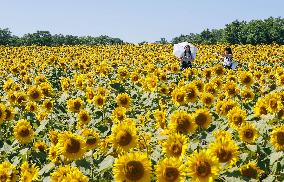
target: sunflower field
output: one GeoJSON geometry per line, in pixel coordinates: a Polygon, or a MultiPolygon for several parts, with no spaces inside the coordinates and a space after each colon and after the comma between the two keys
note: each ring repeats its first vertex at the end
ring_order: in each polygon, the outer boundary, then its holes
{"type": "Polygon", "coordinates": [[[173,45],[152,44],[136,45],[125,45],[90,46],[60,46],[56,47],[38,46],[22,46],[18,47],[0,46],[0,139],[0,182],[9,182],[20,181],[24,182],[37,181],[68,182],[105,181],[143,182],[154,181],[167,182],[190,181],[268,181],[284,181],[284,45],[232,45],[234,58],[239,63],[237,71],[224,69],[214,52],[222,53],[226,45],[198,45],[198,54],[192,68],[180,71],[178,59],[172,55],[173,45]]]}

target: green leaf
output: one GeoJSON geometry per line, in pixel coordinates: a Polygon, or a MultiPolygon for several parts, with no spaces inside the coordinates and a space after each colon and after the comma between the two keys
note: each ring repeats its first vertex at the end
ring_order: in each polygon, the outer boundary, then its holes
{"type": "Polygon", "coordinates": [[[39,175],[43,175],[45,173],[46,174],[50,172],[55,166],[55,164],[53,163],[48,163],[50,164],[46,164],[39,172],[39,175]]]}
{"type": "Polygon", "coordinates": [[[283,158],[284,153],[281,151],[279,152],[275,152],[270,155],[270,164],[271,166],[274,162],[278,161],[282,156],[283,158]]]}
{"type": "Polygon", "coordinates": [[[99,168],[98,171],[101,172],[106,170],[112,167],[114,161],[114,157],[109,155],[110,156],[108,156],[99,164],[99,168]]]}

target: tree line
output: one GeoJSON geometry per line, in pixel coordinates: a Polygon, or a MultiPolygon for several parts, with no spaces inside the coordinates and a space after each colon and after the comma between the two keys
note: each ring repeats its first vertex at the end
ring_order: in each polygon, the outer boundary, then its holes
{"type": "MultiPolygon", "coordinates": [[[[186,41],[197,44],[220,44],[224,43],[229,44],[274,44],[284,44],[284,19],[280,17],[276,18],[272,17],[262,20],[241,21],[237,20],[225,25],[224,29],[211,29],[213,30],[206,29],[199,33],[191,33],[188,35],[181,35],[174,38],[169,42],[164,38],[160,38],[162,39],[154,43],[161,43],[159,44],[171,43],[173,44],[186,41]]],[[[9,45],[13,46],[30,45],[44,45],[48,46],[71,45],[104,45],[123,44],[127,44],[123,40],[103,35],[98,37],[88,36],[84,36],[80,37],[78,36],[57,34],[53,35],[48,31],[38,31],[34,33],[29,33],[22,36],[21,37],[13,35],[11,31],[7,28],[3,29],[0,28],[0,45],[9,45]]],[[[144,41],[139,44],[148,43],[144,41]]]]}
{"type": "Polygon", "coordinates": [[[251,45],[260,44],[284,44],[284,19],[280,17],[276,18],[271,17],[263,20],[252,20],[248,22],[244,21],[240,21],[236,20],[230,23],[225,25],[225,28],[221,29],[213,29],[211,30],[207,29],[202,31],[201,33],[197,34],[192,33],[188,35],[181,35],[172,39],[172,43],[184,42],[185,41],[194,43],[199,44],[215,44],[219,43],[238,44],[253,44],[251,45]]]}
{"type": "Polygon", "coordinates": [[[57,34],[53,35],[48,31],[38,31],[34,33],[30,33],[26,34],[21,37],[16,36],[12,35],[11,31],[7,28],[3,29],[0,29],[0,45],[20,46],[23,45],[27,46],[32,45],[50,46],[71,45],[106,45],[121,44],[125,43],[120,39],[118,38],[114,38],[107,36],[103,35],[98,37],[89,36],[85,36],[79,37],[80,36],[67,35],[57,34]]]}

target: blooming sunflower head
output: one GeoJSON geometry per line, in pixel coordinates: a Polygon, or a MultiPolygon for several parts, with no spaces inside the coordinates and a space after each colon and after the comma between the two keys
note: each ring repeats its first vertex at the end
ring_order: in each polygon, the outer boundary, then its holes
{"type": "Polygon", "coordinates": [[[233,108],[229,111],[227,115],[228,121],[231,127],[235,129],[236,129],[242,125],[240,124],[242,124],[246,121],[247,115],[245,111],[238,107],[235,107],[233,108]]]}
{"type": "Polygon", "coordinates": [[[18,121],[14,128],[14,135],[17,140],[22,144],[26,144],[31,142],[33,140],[34,136],[34,130],[32,128],[31,124],[27,120],[21,119],[23,120],[18,121]]]}
{"type": "Polygon", "coordinates": [[[197,125],[202,128],[207,129],[209,125],[210,125],[212,121],[212,117],[210,112],[206,109],[197,109],[194,114],[193,119],[194,117],[194,121],[196,124],[197,125]]]}
{"type": "Polygon", "coordinates": [[[184,135],[176,133],[172,133],[174,134],[170,134],[167,139],[163,142],[162,147],[163,147],[163,151],[168,157],[172,157],[179,158],[184,156],[187,149],[188,144],[187,141],[186,137],[184,135]]]}
{"type": "Polygon", "coordinates": [[[195,131],[197,127],[197,126],[192,118],[190,114],[185,111],[174,111],[174,113],[172,113],[170,117],[170,121],[169,128],[172,129],[177,132],[185,134],[187,133],[191,133],[195,131]]]}
{"type": "Polygon", "coordinates": [[[151,163],[149,159],[147,158],[147,154],[143,153],[136,152],[134,153],[127,153],[123,155],[120,156],[115,160],[113,169],[114,179],[121,182],[123,181],[130,182],[134,181],[139,182],[150,181],[151,173],[151,163]]]}
{"type": "Polygon", "coordinates": [[[94,149],[98,147],[100,143],[100,134],[92,129],[83,129],[82,133],[81,134],[86,141],[86,147],[89,151],[89,149],[94,149]]]}
{"type": "Polygon", "coordinates": [[[80,136],[72,133],[68,131],[62,132],[64,133],[59,134],[59,139],[57,145],[60,152],[67,160],[76,160],[80,159],[84,156],[86,149],[86,141],[80,136]]]}
{"type": "Polygon", "coordinates": [[[216,156],[212,155],[212,154],[210,150],[204,150],[204,149],[199,152],[195,151],[194,152],[188,159],[188,169],[189,175],[192,179],[194,181],[212,181],[218,177],[220,170],[220,165],[216,156]]]}
{"type": "Polygon", "coordinates": [[[170,157],[172,158],[166,158],[158,162],[156,169],[157,181],[162,182],[176,182],[183,181],[185,176],[185,166],[183,165],[181,160],[176,158],[170,157]]]}
{"type": "Polygon", "coordinates": [[[128,151],[136,146],[137,144],[138,137],[137,136],[137,130],[135,124],[130,122],[123,122],[113,126],[112,131],[111,137],[110,138],[114,148],[115,148],[119,151],[128,151]]]}
{"type": "Polygon", "coordinates": [[[274,148],[278,151],[284,151],[284,125],[279,125],[281,126],[274,127],[270,135],[270,141],[274,148]]]}
{"type": "Polygon", "coordinates": [[[254,125],[255,124],[253,124],[249,122],[247,122],[243,123],[238,129],[238,132],[241,140],[247,143],[251,144],[255,142],[255,141],[258,137],[259,136],[257,131],[254,125]]]}
{"type": "Polygon", "coordinates": [[[132,100],[130,96],[126,93],[121,93],[123,94],[119,94],[116,98],[116,101],[117,105],[122,107],[129,108],[131,104],[132,100]]]}
{"type": "Polygon", "coordinates": [[[255,162],[250,161],[250,162],[246,164],[241,166],[240,169],[241,174],[246,177],[250,178],[257,179],[263,171],[259,168],[255,162]]]}

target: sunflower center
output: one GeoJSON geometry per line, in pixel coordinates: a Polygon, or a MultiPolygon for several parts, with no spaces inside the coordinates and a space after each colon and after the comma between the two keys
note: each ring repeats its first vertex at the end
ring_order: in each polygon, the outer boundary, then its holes
{"type": "Polygon", "coordinates": [[[275,100],[270,100],[269,105],[270,107],[274,109],[277,108],[277,101],[275,100]]]}
{"type": "Polygon", "coordinates": [[[184,97],[186,97],[182,94],[178,94],[176,99],[178,103],[179,102],[183,102],[184,101],[184,97]]]}
{"type": "Polygon", "coordinates": [[[30,132],[28,128],[25,128],[21,129],[21,131],[19,133],[21,137],[28,137],[30,133],[30,132]]]}
{"type": "Polygon", "coordinates": [[[132,181],[137,181],[141,179],[143,177],[144,173],[144,168],[142,164],[140,163],[142,162],[136,161],[129,161],[125,166],[124,168],[125,172],[125,174],[126,178],[132,181]]]}
{"type": "Polygon", "coordinates": [[[233,121],[235,125],[241,125],[243,121],[243,120],[242,116],[238,115],[233,117],[233,121]]]}
{"type": "Polygon", "coordinates": [[[249,167],[243,170],[242,169],[242,174],[247,177],[256,179],[257,177],[257,170],[250,166],[249,167]]]}
{"type": "Polygon", "coordinates": [[[75,101],[74,104],[74,109],[76,110],[80,110],[81,106],[81,103],[79,101],[75,101]]]}
{"type": "Polygon", "coordinates": [[[284,145],[284,132],[278,132],[277,135],[277,143],[281,145],[284,145]]]}
{"type": "Polygon", "coordinates": [[[45,105],[45,108],[49,110],[52,108],[52,103],[51,102],[47,102],[45,105]]]}
{"type": "Polygon", "coordinates": [[[179,172],[177,168],[173,167],[166,167],[165,171],[164,172],[165,181],[169,182],[173,182],[177,180],[179,176],[179,172]]]}
{"type": "Polygon", "coordinates": [[[191,125],[190,121],[186,118],[179,118],[177,121],[177,131],[182,133],[186,133],[188,130],[188,129],[191,125]]]}
{"type": "Polygon", "coordinates": [[[196,117],[195,120],[196,124],[200,126],[204,125],[205,124],[207,120],[207,116],[203,113],[199,113],[196,117]]]}
{"type": "Polygon", "coordinates": [[[254,134],[254,132],[250,129],[248,129],[244,131],[244,136],[249,139],[253,138],[254,134]]]}
{"type": "Polygon", "coordinates": [[[88,145],[92,145],[96,143],[97,141],[96,137],[92,136],[94,135],[89,135],[86,141],[87,146],[88,145]]]}
{"type": "Polygon", "coordinates": [[[232,157],[232,153],[229,151],[222,148],[218,150],[217,153],[217,157],[218,157],[220,162],[224,163],[229,161],[232,157]]]}
{"type": "Polygon", "coordinates": [[[67,145],[66,151],[69,153],[78,153],[80,149],[80,142],[78,140],[71,138],[69,143],[67,145]]]}
{"type": "Polygon", "coordinates": [[[173,154],[173,155],[177,157],[181,155],[182,151],[182,147],[181,144],[177,143],[176,143],[171,146],[171,150],[173,154]]]}
{"type": "Polygon", "coordinates": [[[263,107],[260,107],[260,114],[266,115],[267,114],[267,110],[265,106],[261,106],[263,107]]]}
{"type": "MultiPolygon", "coordinates": [[[[6,109],[6,118],[10,118],[11,114],[12,114],[10,110],[6,109]]],[[[1,113],[1,115],[2,115],[2,114],[1,113]]]]}
{"type": "Polygon", "coordinates": [[[1,174],[0,177],[0,181],[8,181],[9,177],[7,173],[6,174],[5,172],[1,174]]]}
{"type": "Polygon", "coordinates": [[[33,91],[30,96],[32,97],[30,98],[37,99],[38,99],[40,95],[38,92],[39,91],[33,91]]]}
{"type": "Polygon", "coordinates": [[[80,120],[86,122],[87,122],[89,118],[87,114],[83,114],[80,116],[80,120]]]}
{"type": "Polygon", "coordinates": [[[196,95],[194,90],[192,89],[190,89],[187,93],[187,97],[190,99],[195,98],[196,95]]]}
{"type": "Polygon", "coordinates": [[[246,76],[243,80],[244,84],[247,84],[251,82],[251,78],[248,76],[246,76]]]}
{"type": "Polygon", "coordinates": [[[104,101],[102,97],[98,97],[100,98],[97,98],[97,104],[101,106],[102,104],[103,106],[104,101]]]}
{"type": "Polygon", "coordinates": [[[197,163],[196,168],[196,172],[198,176],[204,177],[208,176],[211,172],[211,167],[209,163],[204,161],[200,161],[198,162],[197,163]]]}
{"type": "Polygon", "coordinates": [[[127,145],[131,142],[132,138],[131,134],[126,131],[123,131],[119,132],[117,136],[118,142],[118,144],[122,146],[126,146],[127,145]]]}
{"type": "Polygon", "coordinates": [[[212,98],[210,97],[206,97],[205,100],[205,104],[208,104],[212,103],[212,98]]]}
{"type": "Polygon", "coordinates": [[[120,97],[120,103],[124,106],[128,105],[128,99],[126,97],[122,97],[121,99],[120,97]]]}

